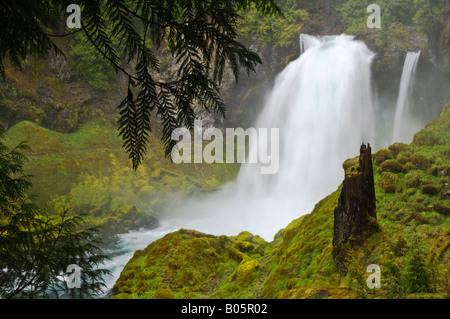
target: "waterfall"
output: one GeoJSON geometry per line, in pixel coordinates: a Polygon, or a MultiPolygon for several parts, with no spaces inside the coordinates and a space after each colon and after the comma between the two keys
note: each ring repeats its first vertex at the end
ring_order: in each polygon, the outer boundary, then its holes
{"type": "MultiPolygon", "coordinates": [[[[303,35],[300,38],[301,54],[299,58],[291,63],[278,75],[262,112],[256,122],[255,128],[279,128],[280,136],[280,167],[278,173],[273,175],[261,175],[259,164],[242,164],[237,180],[209,198],[200,200],[194,199],[190,200],[177,209],[172,210],[173,222],[184,228],[190,228],[214,234],[235,235],[244,229],[271,241],[278,230],[285,227],[294,219],[311,212],[317,202],[338,188],[343,179],[342,163],[345,159],[357,156],[362,142],[373,143],[374,127],[374,112],[372,104],[371,76],[370,67],[374,55],[363,42],[357,41],[348,35],[318,37],[303,35]]],[[[253,153],[257,145],[250,144],[248,152],[253,153]]],[[[169,216],[170,212],[164,212],[162,216],[169,216]]]]}
{"type": "Polygon", "coordinates": [[[408,52],[406,56],[400,83],[400,88],[396,108],[394,123],[393,138],[392,142],[402,142],[409,143],[412,139],[412,135],[416,132],[419,127],[415,125],[411,115],[410,104],[410,100],[411,92],[413,88],[415,75],[421,51],[417,52],[408,52]]]}

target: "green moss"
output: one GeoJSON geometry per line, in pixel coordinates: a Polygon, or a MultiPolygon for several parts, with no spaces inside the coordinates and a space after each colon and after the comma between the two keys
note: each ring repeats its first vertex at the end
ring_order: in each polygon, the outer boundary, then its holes
{"type": "Polygon", "coordinates": [[[450,216],[450,205],[448,201],[439,201],[434,204],[434,209],[439,213],[448,216],[450,216]]]}
{"type": "Polygon", "coordinates": [[[409,173],[405,175],[405,183],[408,188],[418,188],[421,184],[421,176],[419,173],[415,172],[409,172],[409,173]]]}
{"type": "Polygon", "coordinates": [[[258,261],[257,261],[253,259],[248,259],[250,260],[245,260],[241,262],[241,264],[237,267],[236,272],[236,281],[238,281],[243,284],[247,282],[251,282],[258,275],[257,271],[261,269],[261,266],[258,261]]]}
{"type": "Polygon", "coordinates": [[[393,155],[391,151],[392,150],[384,149],[380,149],[380,150],[376,152],[373,156],[373,161],[377,164],[379,165],[383,163],[388,160],[392,160],[393,159],[393,155]]]}
{"type": "Polygon", "coordinates": [[[403,171],[405,174],[413,170],[417,170],[417,167],[413,164],[409,162],[408,163],[407,162],[403,168],[403,171]]]}
{"type": "Polygon", "coordinates": [[[381,175],[381,188],[387,193],[392,193],[401,192],[402,188],[399,176],[396,174],[383,172],[381,175]]]}
{"type": "Polygon", "coordinates": [[[411,163],[417,167],[415,168],[417,168],[425,172],[429,169],[431,164],[431,160],[427,157],[423,155],[419,154],[413,154],[410,159],[411,163]]]}
{"type": "Polygon", "coordinates": [[[435,132],[430,130],[424,130],[414,135],[413,143],[416,145],[421,146],[434,146],[432,145],[440,144],[441,140],[439,135],[435,132]]]}
{"type": "Polygon", "coordinates": [[[391,153],[394,158],[397,158],[397,155],[401,152],[403,152],[409,149],[409,145],[402,143],[394,143],[388,147],[388,149],[391,153]]]}
{"type": "Polygon", "coordinates": [[[156,299],[175,299],[176,297],[176,295],[168,288],[160,288],[155,292],[154,297],[156,299]]]}
{"type": "Polygon", "coordinates": [[[440,193],[440,189],[438,186],[431,184],[424,184],[426,185],[422,185],[421,189],[422,193],[427,195],[434,196],[438,195],[440,193]]]}
{"type": "Polygon", "coordinates": [[[403,172],[403,165],[401,165],[397,160],[389,159],[391,160],[387,160],[382,163],[379,169],[379,172],[386,172],[399,173],[403,172]]]}
{"type": "Polygon", "coordinates": [[[359,157],[355,157],[355,158],[345,160],[343,164],[344,171],[347,171],[349,168],[354,167],[354,166],[359,164],[359,157]]]}

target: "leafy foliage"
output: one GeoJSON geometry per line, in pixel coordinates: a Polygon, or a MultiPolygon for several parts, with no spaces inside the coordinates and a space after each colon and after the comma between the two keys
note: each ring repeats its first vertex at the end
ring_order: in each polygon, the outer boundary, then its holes
{"type": "Polygon", "coordinates": [[[405,285],[408,291],[412,293],[422,293],[431,292],[430,279],[430,274],[424,259],[423,254],[418,243],[416,238],[416,240],[411,246],[410,254],[407,266],[405,280],[405,285]]]}
{"type": "Polygon", "coordinates": [[[31,201],[32,197],[28,195],[28,190],[31,185],[29,176],[23,175],[23,162],[25,158],[22,152],[27,149],[26,144],[20,144],[11,151],[0,142],[0,297],[5,299],[14,298],[40,298],[59,297],[63,294],[75,297],[90,297],[101,291],[104,285],[101,277],[109,271],[97,268],[107,258],[100,254],[98,246],[100,243],[96,237],[99,228],[84,228],[82,216],[69,216],[66,210],[57,218],[49,218],[31,201]],[[69,291],[65,281],[61,278],[70,264],[76,264],[82,268],[81,276],[82,282],[81,288],[69,291]]]}
{"type": "Polygon", "coordinates": [[[414,0],[404,0],[390,1],[386,0],[374,1],[367,0],[367,1],[350,0],[348,1],[342,1],[343,3],[339,8],[341,15],[341,21],[346,27],[346,32],[350,33],[354,33],[368,28],[366,23],[368,15],[367,10],[368,5],[372,3],[379,5],[382,11],[382,29],[387,28],[394,22],[398,22],[407,25],[413,24],[413,19],[416,8],[415,9],[414,0]]]}
{"type": "MultiPolygon", "coordinates": [[[[58,0],[31,1],[4,2],[0,5],[3,21],[8,27],[2,26],[0,59],[3,61],[8,53],[13,66],[20,67],[20,63],[30,53],[46,54],[52,46],[58,52],[49,35],[42,31],[46,27],[50,27],[53,20],[58,19],[61,12],[71,2],[80,5],[82,10],[81,24],[85,36],[103,58],[107,60],[115,70],[123,72],[128,78],[128,89],[125,98],[119,106],[120,118],[119,123],[119,133],[135,169],[140,165],[145,154],[149,138],[149,133],[152,129],[151,115],[154,111],[160,119],[163,129],[162,137],[168,157],[175,142],[171,140],[172,131],[181,125],[192,129],[195,117],[193,109],[195,104],[208,111],[225,115],[225,106],[220,96],[219,88],[226,66],[230,67],[237,82],[242,67],[248,73],[254,71],[257,64],[261,63],[260,57],[237,41],[236,29],[239,10],[247,10],[253,6],[264,15],[272,15],[280,12],[273,0],[147,0],[143,1],[131,0],[80,0],[76,1],[58,0]],[[154,51],[167,46],[177,66],[177,72],[168,76],[160,75],[160,63],[154,51]],[[119,41],[124,52],[117,52],[114,43],[115,39],[119,41]],[[107,32],[108,26],[107,20],[111,25],[111,34],[107,32]],[[125,61],[127,65],[122,65],[120,61],[125,61]]],[[[93,79],[100,83],[105,79],[93,79]]]]}
{"type": "Polygon", "coordinates": [[[56,21],[55,19],[58,15],[59,8],[55,5],[55,1],[45,0],[40,0],[36,1],[30,0],[24,0],[20,1],[0,2],[0,14],[3,18],[0,22],[0,77],[4,78],[5,75],[3,62],[7,56],[12,64],[16,69],[21,69],[22,62],[26,60],[29,54],[37,56],[44,56],[51,50],[61,54],[60,50],[42,30],[42,25],[50,26],[56,26],[56,21]]]}
{"type": "Polygon", "coordinates": [[[238,28],[240,34],[247,38],[253,37],[262,43],[271,43],[275,46],[286,47],[292,44],[293,40],[298,38],[298,34],[302,27],[304,22],[308,20],[309,16],[308,12],[300,7],[298,1],[290,0],[284,0],[279,2],[280,8],[283,14],[282,16],[274,17],[265,16],[258,11],[254,5],[250,10],[242,12],[238,28]]]}
{"type": "MultiPolygon", "coordinates": [[[[70,37],[70,54],[74,59],[76,63],[76,71],[97,91],[105,91],[109,89],[109,82],[114,74],[113,69],[109,63],[101,55],[89,41],[83,33],[79,32],[70,37]]],[[[111,34],[111,30],[107,30],[109,35],[111,34]]],[[[118,41],[114,41],[117,48],[118,41]]]]}

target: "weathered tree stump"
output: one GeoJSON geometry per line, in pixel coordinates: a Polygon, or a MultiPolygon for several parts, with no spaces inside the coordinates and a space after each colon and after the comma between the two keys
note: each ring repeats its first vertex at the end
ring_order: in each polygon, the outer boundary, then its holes
{"type": "Polygon", "coordinates": [[[338,204],[334,212],[334,230],[332,255],[338,270],[342,274],[346,274],[346,261],[348,250],[355,246],[363,244],[364,241],[373,234],[380,231],[376,215],[376,201],[374,183],[374,179],[370,144],[366,147],[363,143],[360,149],[359,166],[347,169],[343,185],[338,204]]]}

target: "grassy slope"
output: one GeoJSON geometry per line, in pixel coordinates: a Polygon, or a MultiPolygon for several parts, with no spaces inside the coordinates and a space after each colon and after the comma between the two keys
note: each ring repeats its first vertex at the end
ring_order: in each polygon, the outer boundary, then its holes
{"type": "Polygon", "coordinates": [[[160,141],[152,135],[144,164],[134,172],[125,152],[121,147],[121,141],[117,134],[116,128],[109,125],[96,122],[89,122],[81,127],[77,132],[68,134],[55,132],[41,127],[31,122],[23,121],[8,130],[5,136],[5,143],[11,147],[23,140],[27,141],[31,149],[26,153],[28,160],[25,165],[26,174],[34,175],[32,193],[38,195],[37,201],[42,206],[46,205],[50,213],[67,207],[78,213],[88,213],[88,220],[94,224],[104,225],[108,232],[121,232],[133,227],[141,226],[149,221],[147,217],[158,213],[163,207],[185,195],[199,195],[213,191],[237,175],[238,166],[233,164],[219,165],[195,164],[195,170],[191,164],[176,165],[166,158],[160,141]]]}
{"type": "MultiPolygon", "coordinates": [[[[185,230],[169,234],[150,245],[142,251],[137,251],[125,268],[115,286],[115,298],[327,298],[353,298],[357,297],[386,298],[420,297],[427,298],[450,297],[448,280],[450,248],[449,196],[450,172],[450,104],[448,104],[441,116],[415,135],[412,145],[396,144],[373,155],[376,186],[378,222],[382,231],[368,239],[364,245],[353,250],[350,255],[348,274],[340,279],[331,256],[333,229],[333,214],[340,193],[340,189],[318,203],[312,213],[295,220],[276,235],[273,242],[267,243],[245,231],[236,237],[217,237],[185,230]],[[415,293],[410,287],[412,251],[418,251],[419,258],[424,261],[428,274],[429,290],[415,293]],[[373,263],[380,265],[382,273],[382,288],[370,291],[366,287],[367,272],[366,267],[373,263]]],[[[353,165],[354,160],[349,160],[343,166],[353,165]]]]}

